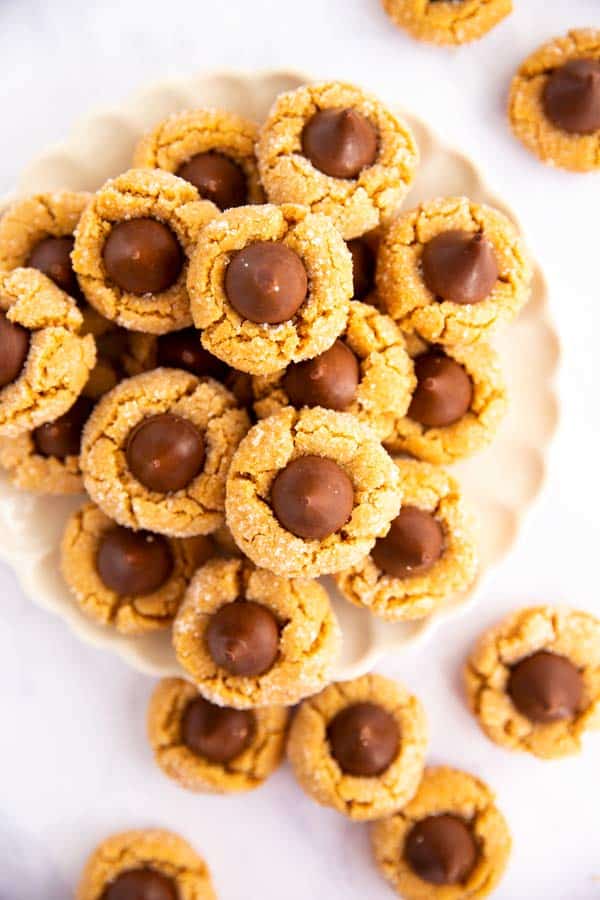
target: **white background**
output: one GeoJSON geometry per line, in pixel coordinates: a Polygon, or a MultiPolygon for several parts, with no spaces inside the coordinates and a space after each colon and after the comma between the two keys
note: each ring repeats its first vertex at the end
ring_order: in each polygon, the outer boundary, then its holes
{"type": "MultiPolygon", "coordinates": [[[[423,47],[392,28],[376,0],[132,0],[94,4],[69,0],[0,0],[0,101],[2,109],[0,191],[10,190],[22,165],[53,140],[61,139],[76,119],[98,104],[112,104],[153,79],[213,67],[297,67],[316,75],[351,79],[416,112],[480,164],[491,185],[521,217],[530,244],[549,276],[554,314],[563,342],[561,431],[553,449],[549,482],[518,543],[475,609],[436,632],[429,643],[388,662],[382,670],[405,681],[426,704],[432,731],[430,761],[464,767],[486,779],[496,790],[514,836],[514,850],[508,872],[495,896],[501,900],[586,900],[600,896],[600,738],[589,737],[580,758],[545,763],[503,751],[485,740],[466,710],[460,691],[459,669],[476,634],[508,610],[532,602],[566,602],[598,612],[600,418],[598,337],[600,306],[598,224],[599,176],[576,176],[545,169],[513,140],[504,119],[505,94],[512,71],[541,41],[575,26],[600,26],[598,0],[516,0],[517,12],[479,44],[453,51],[423,47]]],[[[210,798],[183,793],[155,769],[145,740],[144,717],[152,682],[107,654],[80,645],[63,624],[38,609],[21,594],[10,571],[2,567],[0,635],[1,730],[0,739],[0,900],[63,900],[71,896],[86,853],[113,829],[151,825],[176,828],[208,857],[221,900],[384,899],[393,896],[371,864],[366,830],[312,804],[296,787],[286,766],[259,792],[240,798],[210,798]]]]}

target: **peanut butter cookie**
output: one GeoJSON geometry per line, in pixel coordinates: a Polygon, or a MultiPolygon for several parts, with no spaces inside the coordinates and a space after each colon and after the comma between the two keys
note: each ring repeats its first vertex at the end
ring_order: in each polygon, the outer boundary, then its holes
{"type": "Polygon", "coordinates": [[[260,174],[269,200],[274,203],[300,203],[315,212],[329,215],[346,239],[357,238],[389,220],[409,190],[418,161],[418,150],[410,128],[378,100],[355,86],[339,82],[309,84],[279,96],[261,130],[257,150],[260,174]]]}
{"type": "Polygon", "coordinates": [[[496,806],[494,795],[485,783],[465,772],[445,767],[426,768],[417,793],[407,806],[390,818],[375,823],[372,832],[373,847],[376,863],[397,894],[406,900],[479,900],[492,892],[502,878],[511,851],[511,838],[506,821],[496,806]]]}
{"type": "Polygon", "coordinates": [[[118,525],[92,503],[88,503],[71,516],[64,531],[61,548],[61,567],[63,575],[78,604],[87,615],[105,625],[110,625],[123,634],[138,635],[170,626],[195,569],[215,554],[211,541],[204,537],[177,540],[144,531],[132,531],[118,525]]]}
{"type": "Polygon", "coordinates": [[[148,735],[157,763],[166,775],[190,791],[219,794],[245,792],[259,787],[279,766],[284,752],[288,715],[288,709],[273,707],[251,710],[238,710],[212,704],[200,695],[194,685],[184,679],[168,678],[159,682],[152,696],[148,711],[148,735]]]}
{"type": "Polygon", "coordinates": [[[172,115],[162,121],[140,141],[134,153],[133,166],[137,168],[156,168],[175,174],[194,185],[202,197],[212,202],[222,210],[233,207],[262,202],[263,194],[258,174],[254,148],[257,137],[257,126],[252,122],[234,113],[213,109],[197,109],[172,115]]]}
{"type": "Polygon", "coordinates": [[[364,821],[377,819],[390,814],[402,807],[413,797],[422,776],[427,739],[427,726],[424,711],[419,701],[397,682],[372,674],[350,681],[331,685],[317,695],[303,702],[292,722],[287,749],[288,757],[301,787],[318,803],[331,807],[353,820],[364,821]]]}
{"type": "Polygon", "coordinates": [[[545,760],[576,754],[580,750],[582,734],[587,730],[600,728],[600,620],[586,612],[548,606],[520,609],[482,636],[468,661],[465,671],[465,682],[469,705],[489,738],[507,749],[528,752],[545,760]]]}
{"type": "Polygon", "coordinates": [[[529,258],[518,231],[505,215],[488,206],[477,204],[464,197],[448,197],[426,202],[399,217],[387,230],[379,247],[376,278],[378,294],[382,308],[396,320],[403,331],[416,334],[425,340],[445,345],[468,344],[490,335],[501,324],[511,321],[528,299],[531,270],[529,258]]]}
{"type": "Polygon", "coordinates": [[[158,829],[145,829],[117,833],[104,840],[90,856],[82,874],[76,893],[76,900],[123,900],[127,897],[136,898],[147,897],[156,900],[216,900],[209,871],[205,861],[178,834],[158,829]]]}
{"type": "Polygon", "coordinates": [[[180,370],[156,369],[123,381],[98,402],[84,430],[82,445],[81,462],[86,490],[103,511],[122,525],[180,537],[208,534],[224,523],[225,480],[233,452],[250,425],[246,412],[239,409],[232,394],[212,379],[201,379],[180,370]]]}
{"type": "Polygon", "coordinates": [[[386,536],[378,540],[370,554],[354,566],[334,576],[338,587],[349,601],[391,621],[418,619],[431,614],[457,593],[468,588],[475,577],[477,566],[477,554],[471,518],[465,507],[458,482],[442,469],[420,462],[409,460],[397,460],[403,495],[402,507],[386,536]]]}
{"type": "Polygon", "coordinates": [[[267,205],[237,208],[223,213],[203,230],[189,268],[188,286],[194,323],[201,331],[204,348],[234,368],[253,374],[268,374],[322,353],[331,346],[346,324],[349,301],[353,293],[351,255],[332,222],[323,215],[316,215],[302,207],[289,204],[280,207],[267,205]]]}
{"type": "Polygon", "coordinates": [[[79,336],[83,316],[74,301],[40,272],[31,268],[13,270],[0,281],[0,437],[16,437],[64,414],[77,400],[95,363],[96,354],[93,336],[79,336]]]}
{"type": "Polygon", "coordinates": [[[156,334],[161,334],[188,326],[191,320],[186,282],[188,260],[203,226],[219,212],[211,202],[201,199],[193,185],[167,172],[147,169],[133,169],[109,181],[96,193],[79,221],[72,257],[73,266],[88,302],[103,316],[126,328],[156,334]]]}
{"type": "Polygon", "coordinates": [[[441,45],[461,45],[481,38],[512,12],[512,0],[440,0],[383,0],[384,9],[395,23],[418,40],[441,45]]]}
{"type": "Polygon", "coordinates": [[[282,575],[314,577],[350,567],[369,552],[378,537],[382,537],[399,510],[401,499],[398,470],[371,430],[351,415],[318,408],[297,411],[289,407],[260,422],[252,428],[235,453],[227,479],[226,506],[227,523],[238,546],[256,564],[282,575]]]}
{"type": "Polygon", "coordinates": [[[588,29],[571,30],[567,35],[549,41],[540,47],[522,63],[512,82],[509,99],[509,119],[513,132],[526,148],[544,162],[576,172],[592,171],[600,168],[600,29],[588,29]]]}
{"type": "Polygon", "coordinates": [[[268,706],[289,706],[320,689],[331,680],[332,670],[340,649],[341,635],[326,591],[318,582],[305,579],[287,579],[254,567],[250,562],[239,559],[211,560],[196,573],[174,623],[173,640],[178,660],[206,699],[218,704],[240,709],[268,706]]]}
{"type": "Polygon", "coordinates": [[[399,420],[405,416],[416,384],[413,363],[407,352],[404,338],[392,319],[365,302],[351,301],[346,329],[329,349],[313,359],[297,364],[292,364],[282,373],[276,373],[270,376],[258,376],[253,379],[253,392],[257,399],[254,407],[258,418],[264,418],[291,404],[296,408],[321,406],[325,408],[352,413],[372,428],[380,439],[384,440],[392,435],[399,420]]]}
{"type": "Polygon", "coordinates": [[[407,347],[415,363],[416,385],[406,417],[397,422],[394,434],[385,441],[387,449],[394,453],[405,453],[435,464],[449,464],[480,451],[490,444],[495,436],[507,409],[507,394],[498,356],[488,344],[481,342],[471,346],[438,347],[429,345],[412,335],[407,337],[407,347]]]}

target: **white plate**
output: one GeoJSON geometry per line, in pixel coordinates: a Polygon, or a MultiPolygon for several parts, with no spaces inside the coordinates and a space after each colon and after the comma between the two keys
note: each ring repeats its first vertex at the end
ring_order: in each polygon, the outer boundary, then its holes
{"type": "MultiPolygon", "coordinates": [[[[510,411],[493,446],[475,458],[454,467],[480,522],[481,577],[502,559],[516,539],[521,521],[541,488],[545,476],[547,447],[557,424],[557,402],[552,383],[559,356],[559,342],[548,313],[546,285],[541,271],[536,267],[531,300],[518,320],[497,340],[511,394],[510,411]]],[[[187,108],[206,106],[227,108],[259,121],[264,118],[276,95],[311,80],[302,74],[276,71],[250,75],[221,72],[157,84],[118,107],[96,113],[77,125],[65,142],[46,151],[24,170],[18,185],[18,194],[57,189],[93,190],[129,166],[133,148],[140,135],[165,115],[187,108]]],[[[36,603],[62,617],[83,640],[119,654],[131,667],[156,676],[180,674],[167,631],[143,637],[125,637],[86,618],[73,601],[58,570],[58,545],[67,515],[82,502],[80,498],[34,497],[15,490],[0,475],[0,556],[12,566],[25,593],[36,603]]],[[[475,588],[468,596],[455,597],[441,612],[415,623],[390,625],[334,596],[334,603],[344,634],[344,652],[335,677],[351,678],[370,670],[383,655],[394,652],[429,633],[434,625],[463,608],[475,595],[475,588]]],[[[414,115],[404,114],[415,132],[422,158],[418,176],[404,208],[436,195],[466,195],[476,201],[493,204],[515,219],[514,214],[489,190],[475,166],[459,152],[447,145],[414,115]]]]}

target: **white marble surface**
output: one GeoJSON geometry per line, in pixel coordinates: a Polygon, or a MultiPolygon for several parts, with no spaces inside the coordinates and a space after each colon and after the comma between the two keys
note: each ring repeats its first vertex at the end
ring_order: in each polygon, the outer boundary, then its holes
{"type": "MultiPolygon", "coordinates": [[[[514,851],[508,873],[495,895],[500,900],[589,900],[600,895],[600,737],[589,737],[581,757],[552,764],[507,754],[484,739],[466,710],[460,692],[459,669],[466,651],[479,631],[508,610],[533,601],[567,602],[599,612],[597,580],[600,413],[597,384],[600,379],[596,332],[600,325],[598,286],[598,176],[579,177],[545,169],[518,147],[505,126],[503,108],[508,78],[520,60],[541,41],[572,26],[600,25],[598,0],[516,0],[516,13],[482,43],[456,52],[421,47],[390,27],[376,0],[224,0],[76,4],[69,0],[4,0],[0,5],[0,102],[3,110],[0,191],[10,190],[22,164],[94,106],[115,101],[153,79],[201,68],[294,66],[315,74],[351,79],[417,111],[476,160],[522,218],[529,242],[549,276],[554,314],[565,346],[561,376],[562,426],[552,454],[550,480],[515,549],[473,611],[436,633],[428,644],[389,661],[381,670],[402,679],[425,701],[431,724],[430,760],[465,767],[493,784],[514,835],[514,851]]],[[[331,898],[383,900],[392,896],[371,865],[366,830],[314,805],[298,791],[285,766],[260,792],[241,798],[203,798],[184,793],[161,776],[152,763],[144,734],[145,707],[152,684],[109,656],[80,645],[61,623],[40,611],[19,592],[10,570],[1,568],[0,673],[2,708],[0,787],[0,900],[63,900],[71,896],[86,853],[112,829],[159,824],[179,830],[207,855],[222,900],[331,898]]]]}

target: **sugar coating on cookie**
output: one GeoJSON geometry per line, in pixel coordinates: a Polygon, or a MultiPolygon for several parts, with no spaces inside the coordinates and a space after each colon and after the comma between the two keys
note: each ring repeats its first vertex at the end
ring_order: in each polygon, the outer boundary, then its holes
{"type": "MultiPolygon", "coordinates": [[[[257,564],[282,574],[311,577],[341,570],[355,563],[369,552],[377,537],[383,536],[400,507],[401,498],[398,471],[372,431],[351,415],[318,408],[297,411],[289,407],[255,425],[241,443],[232,461],[227,482],[226,507],[227,524],[241,550],[257,564]],[[353,492],[346,521],[322,538],[301,537],[280,523],[274,511],[272,493],[276,479],[301,460],[306,460],[316,505],[307,502],[309,526],[312,509],[318,509],[320,519],[340,510],[340,494],[329,494],[329,478],[321,475],[320,467],[311,468],[315,457],[326,460],[334,466],[333,473],[349,480],[353,492]]],[[[299,498],[298,506],[306,502],[299,498]]]]}
{"type": "Polygon", "coordinates": [[[600,123],[597,111],[594,120],[591,115],[592,108],[598,109],[599,77],[590,73],[594,67],[597,74],[600,64],[600,29],[573,29],[568,34],[548,41],[523,61],[512,81],[508,106],[509,121],[514,134],[527,148],[545,163],[577,172],[591,171],[600,168],[600,123]],[[564,72],[568,77],[560,94],[554,100],[548,92],[556,78],[564,72]],[[578,71],[572,67],[575,61],[588,61],[590,72],[578,71]]]}
{"type": "Polygon", "coordinates": [[[407,347],[415,365],[417,381],[406,416],[397,422],[393,435],[386,439],[385,446],[392,453],[407,453],[419,459],[436,464],[450,464],[481,451],[492,442],[507,411],[508,401],[506,386],[498,355],[489,344],[482,342],[469,346],[438,347],[431,345],[410,334],[407,338],[407,347]]]}
{"type": "Polygon", "coordinates": [[[196,327],[202,330],[202,343],[206,349],[235,369],[253,374],[267,374],[280,370],[290,363],[313,357],[329,348],[346,324],[349,301],[353,293],[351,256],[332,222],[326,216],[314,214],[304,207],[288,204],[281,206],[267,204],[229,210],[218,217],[203,230],[190,265],[188,283],[192,314],[196,327]],[[258,314],[253,320],[236,309],[229,277],[239,255],[272,244],[287,255],[280,272],[274,274],[266,268],[261,272],[257,262],[256,287],[253,299],[258,311],[258,287],[262,289],[276,308],[276,298],[289,292],[298,267],[303,267],[307,284],[305,296],[277,321],[270,324],[258,314]]]}
{"type": "Polygon", "coordinates": [[[523,609],[513,614],[482,635],[466,664],[465,683],[469,705],[488,737],[507,749],[527,752],[544,759],[558,758],[579,753],[583,732],[600,728],[600,619],[588,613],[561,607],[541,606],[523,609]],[[525,674],[526,680],[517,695],[511,689],[516,668],[524,661],[530,662],[535,659],[542,663],[542,672],[525,674]],[[529,692],[534,692],[544,707],[540,712],[531,699],[527,706],[529,692]],[[557,669],[552,664],[555,660],[550,654],[560,657],[557,669]]]}
{"type": "Polygon", "coordinates": [[[512,0],[453,0],[383,0],[384,9],[395,23],[417,39],[423,41],[440,45],[459,45],[476,40],[484,36],[510,13],[513,7],[512,0]]]}
{"type": "Polygon", "coordinates": [[[92,198],[78,224],[72,257],[74,268],[87,300],[103,316],[126,328],[154,334],[161,334],[191,325],[186,279],[189,258],[204,225],[219,212],[210,201],[200,199],[198,192],[189,182],[161,170],[132,169],[107,182],[92,198]]]}
{"type": "Polygon", "coordinates": [[[214,703],[240,709],[269,706],[290,706],[320,689],[331,680],[333,667],[340,651],[341,634],[326,591],[318,582],[303,578],[285,578],[255,567],[249,561],[240,559],[211,560],[196,573],[174,623],[173,642],[178,660],[203,696],[214,703]]]}
{"type": "Polygon", "coordinates": [[[488,206],[475,203],[464,197],[448,197],[426,202],[398,217],[385,233],[379,247],[376,278],[378,294],[383,309],[397,321],[403,331],[416,334],[425,340],[445,345],[469,344],[489,336],[499,325],[512,320],[528,299],[531,274],[529,255],[516,228],[504,214],[488,206]],[[442,236],[463,240],[465,246],[445,247],[439,243],[442,236]]]}
{"type": "Polygon", "coordinates": [[[254,151],[258,129],[255,123],[234,113],[218,109],[195,109],[174,114],[161,121],[141,139],[134,152],[132,164],[135,168],[155,168],[170,172],[192,182],[202,197],[215,203],[220,209],[261,202],[263,198],[254,151]]]}
{"type": "Polygon", "coordinates": [[[270,376],[257,376],[253,379],[254,409],[259,419],[270,415],[289,405],[299,408],[306,406],[320,406],[350,413],[372,428],[380,439],[384,440],[394,432],[396,424],[406,413],[415,384],[413,364],[407,352],[404,337],[390,317],[379,312],[370,304],[352,300],[350,304],[347,327],[328,351],[316,358],[297,365],[293,364],[283,373],[276,373],[270,376]]]}
{"type": "Polygon", "coordinates": [[[61,543],[61,572],[79,607],[95,621],[114,628],[122,634],[135,635],[143,634],[170,626],[193,574],[198,566],[216,552],[208,538],[170,539],[144,532],[131,533],[131,540],[119,540],[124,531],[93,503],[87,503],[69,517],[61,543]]]}
{"type": "Polygon", "coordinates": [[[112,885],[115,898],[125,877],[128,889],[162,889],[164,896],[177,896],[184,900],[216,900],[209,870],[204,860],[185,840],[175,833],[158,829],[140,829],[116,833],[107,838],[93,851],[84,868],[75,893],[76,900],[103,900],[112,896],[110,890],[112,885]]]}
{"type": "Polygon", "coordinates": [[[159,368],[125,380],[100,400],[88,422],[83,435],[81,461],[85,486],[92,499],[112,518],[124,526],[145,529],[178,537],[188,537],[213,531],[224,523],[225,480],[233,453],[250,424],[246,412],[239,408],[233,395],[213,379],[201,379],[180,370],[159,368]],[[132,471],[129,450],[133,431],[148,424],[158,423],[158,435],[153,427],[142,437],[136,462],[148,476],[157,471],[166,483],[160,490],[149,487],[132,471]],[[191,447],[192,452],[199,451],[196,459],[185,456],[191,447]],[[153,445],[155,438],[159,443],[157,450],[153,445]]]}
{"type": "MultiPolygon", "coordinates": [[[[298,203],[331,217],[346,239],[356,238],[378,227],[389,219],[400,204],[411,185],[418,162],[418,151],[411,128],[373,96],[352,85],[340,82],[328,82],[304,86],[278,96],[261,130],[257,150],[260,173],[269,201],[276,203],[298,203]],[[369,140],[368,128],[373,132],[373,152],[364,156],[361,170],[345,173],[348,177],[336,177],[319,168],[307,156],[306,131],[318,115],[325,123],[334,144],[338,138],[338,162],[351,164],[351,151],[369,140]],[[342,114],[330,129],[323,115],[342,114]]],[[[327,129],[324,136],[316,135],[317,149],[327,138],[327,129]]],[[[335,154],[336,146],[324,149],[335,154]]]]}
{"type": "Polygon", "coordinates": [[[265,707],[253,710],[235,710],[215,706],[201,696],[193,684],[181,678],[166,678],[158,683],[151,698],[147,714],[148,735],[156,762],[165,774],[185,789],[201,793],[229,794],[253,790],[263,784],[279,765],[284,753],[289,713],[287,709],[279,707],[265,707]]]}
{"type": "Polygon", "coordinates": [[[348,600],[390,621],[402,621],[418,619],[431,614],[472,583],[477,569],[477,551],[472,517],[464,502],[458,481],[442,469],[416,460],[400,459],[395,462],[399,470],[403,497],[400,518],[406,521],[394,532],[394,522],[390,532],[376,543],[377,550],[349,569],[335,575],[336,584],[348,600]],[[439,543],[436,543],[436,523],[439,529],[439,543]]]}
{"type": "Polygon", "coordinates": [[[484,782],[465,772],[445,767],[431,767],[426,769],[418,791],[406,806],[391,817],[375,823],[372,830],[372,845],[377,866],[399,895],[406,900],[434,900],[438,897],[448,900],[468,900],[485,897],[492,892],[502,878],[511,851],[511,837],[506,821],[496,805],[494,794],[484,782]]]}
{"type": "Polygon", "coordinates": [[[20,268],[6,275],[0,285],[0,437],[16,437],[62,415],[74,404],[83,389],[96,358],[94,339],[90,336],[79,336],[83,316],[74,301],[38,270],[20,268]]]}
{"type": "Polygon", "coordinates": [[[406,804],[415,793],[422,775],[427,741],[427,724],[422,704],[400,684],[378,675],[372,674],[351,681],[332,684],[319,694],[304,701],[292,721],[287,749],[288,757],[300,786],[319,804],[331,807],[351,819],[358,821],[369,821],[389,815],[406,804]]]}

